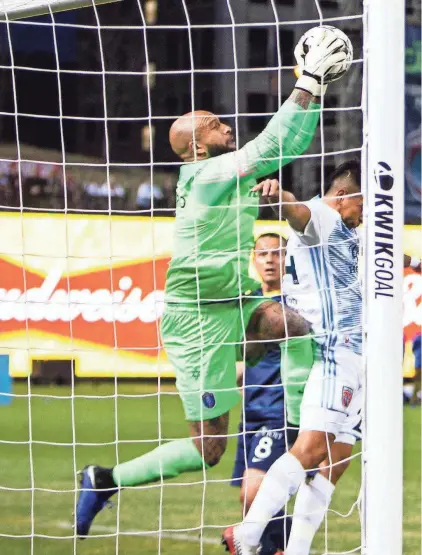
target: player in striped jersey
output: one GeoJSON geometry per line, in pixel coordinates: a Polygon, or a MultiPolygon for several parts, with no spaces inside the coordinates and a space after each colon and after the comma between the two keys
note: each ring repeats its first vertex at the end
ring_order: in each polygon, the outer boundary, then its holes
{"type": "Polygon", "coordinates": [[[357,428],[360,418],[362,376],[361,361],[361,314],[362,302],[358,276],[358,236],[355,229],[361,224],[363,200],[360,190],[360,168],[358,162],[352,161],[339,167],[333,176],[323,199],[316,198],[306,203],[299,203],[290,192],[282,192],[283,215],[288,220],[293,232],[288,244],[284,290],[287,303],[311,322],[317,347],[315,361],[305,389],[300,418],[300,435],[291,450],[276,461],[266,475],[243,525],[235,530],[241,554],[253,553],[268,520],[282,509],[288,499],[299,489],[294,515],[300,515],[304,518],[295,518],[286,554],[303,555],[309,553],[311,542],[330,502],[334,486],[348,464],[327,465],[328,457],[334,464],[347,460],[358,435],[357,428]],[[306,471],[321,465],[326,467],[317,474],[309,485],[305,484],[306,471]]]}
{"type": "MultiPolygon", "coordinates": [[[[354,444],[360,436],[360,412],[362,400],[362,299],[358,275],[359,238],[356,229],[362,221],[363,200],[360,190],[360,164],[353,160],[338,167],[330,179],[323,198],[316,198],[301,204],[290,193],[282,192],[283,212],[293,231],[288,243],[285,274],[283,285],[287,305],[295,309],[311,323],[316,347],[315,359],[305,390],[300,413],[300,434],[292,449],[272,465],[262,482],[260,489],[242,526],[233,529],[237,547],[235,555],[248,555],[254,553],[266,524],[270,518],[281,510],[289,498],[297,492],[291,532],[285,555],[308,555],[313,538],[323,519],[330,502],[335,485],[348,466],[354,444]],[[307,470],[320,466],[319,471],[311,481],[305,482],[307,470]]],[[[420,271],[420,260],[404,255],[404,265],[420,271]]]]}
{"type": "MultiPolygon", "coordinates": [[[[336,435],[329,454],[320,464],[320,470],[312,480],[302,483],[297,493],[290,539],[286,555],[309,555],[312,541],[327,511],[335,486],[349,465],[354,443],[361,438],[360,425],[360,412],[362,401],[362,298],[358,270],[359,236],[356,229],[361,222],[361,213],[363,201],[360,191],[360,180],[361,170],[359,162],[352,160],[339,166],[332,175],[324,199],[313,199],[308,205],[311,212],[311,219],[303,232],[294,232],[289,242],[286,257],[286,277],[284,283],[287,305],[296,308],[312,325],[316,347],[315,362],[302,400],[300,429],[305,431],[320,430],[336,435]],[[320,299],[314,296],[316,290],[320,299]]],[[[405,254],[403,265],[420,272],[420,260],[405,254]]],[[[299,444],[293,450],[297,454],[303,446],[299,444]]]]}

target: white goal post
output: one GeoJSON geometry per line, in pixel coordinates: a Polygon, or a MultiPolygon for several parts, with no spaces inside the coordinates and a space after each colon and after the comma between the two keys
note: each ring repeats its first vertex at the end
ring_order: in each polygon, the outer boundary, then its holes
{"type": "MultiPolygon", "coordinates": [[[[93,42],[86,42],[85,53],[98,40],[98,66],[75,70],[61,67],[56,40],[54,32],[54,45],[57,69],[45,69],[45,75],[57,73],[58,87],[59,92],[67,75],[79,73],[101,78],[104,112],[91,112],[87,103],[87,115],[77,114],[74,118],[94,124],[98,121],[104,122],[104,139],[105,162],[73,162],[65,158],[65,143],[62,129],[63,162],[53,162],[56,167],[65,169],[86,165],[103,169],[107,175],[108,197],[108,208],[104,210],[96,207],[91,211],[97,224],[91,228],[89,240],[81,246],[86,224],[77,219],[79,213],[84,214],[84,209],[80,208],[52,208],[46,209],[54,218],[59,211],[55,224],[60,223],[63,234],[55,233],[55,227],[44,224],[44,234],[51,239],[51,250],[40,250],[40,257],[48,261],[40,263],[42,280],[31,288],[46,291],[45,313],[38,308],[35,318],[19,311],[25,302],[25,311],[31,312],[31,299],[23,299],[27,293],[27,283],[19,281],[9,289],[15,297],[0,314],[0,321],[7,322],[14,320],[23,324],[18,330],[26,327],[25,332],[30,338],[31,324],[44,319],[47,323],[46,343],[34,343],[37,347],[27,346],[20,370],[37,356],[41,361],[42,355],[50,349],[51,360],[58,359],[56,351],[61,349],[71,358],[72,374],[72,394],[69,398],[72,404],[72,440],[67,446],[72,448],[72,471],[77,469],[76,462],[80,462],[79,446],[87,447],[109,445],[105,443],[81,443],[76,435],[75,398],[91,397],[82,393],[75,396],[73,368],[81,352],[92,366],[93,358],[107,377],[112,376],[114,391],[111,396],[114,404],[115,418],[112,443],[116,448],[116,457],[118,462],[120,444],[151,442],[150,438],[122,439],[119,429],[118,401],[147,397],[157,398],[158,416],[157,441],[167,440],[161,429],[161,402],[172,398],[177,392],[158,388],[156,393],[145,393],[137,390],[128,394],[119,392],[117,384],[121,377],[158,377],[158,381],[169,376],[163,370],[172,372],[170,363],[162,355],[158,341],[154,370],[150,368],[153,353],[146,362],[139,362],[137,350],[142,351],[136,342],[126,344],[122,340],[123,335],[139,334],[136,325],[140,323],[144,329],[155,326],[161,315],[157,313],[155,295],[164,289],[163,268],[172,246],[170,217],[161,223],[162,228],[157,230],[154,213],[154,201],[151,209],[121,210],[112,210],[111,198],[110,171],[125,165],[131,170],[148,168],[151,172],[148,184],[153,195],[154,179],[162,161],[155,153],[154,133],[162,122],[177,116],[183,104],[181,95],[176,97],[176,108],[172,103],[155,106],[151,99],[161,89],[154,83],[167,76],[176,77],[179,73],[191,82],[190,100],[194,108],[209,108],[197,105],[195,97],[199,96],[201,103],[206,102],[208,90],[198,88],[196,76],[201,73],[213,75],[214,93],[221,100],[227,91],[232,92],[225,79],[234,74],[234,101],[232,107],[230,99],[216,107],[215,111],[236,121],[236,128],[242,138],[247,127],[245,123],[249,117],[258,121],[274,110],[273,99],[279,104],[293,74],[293,68],[290,62],[281,59],[279,29],[285,30],[284,37],[295,36],[294,25],[303,30],[320,23],[344,26],[348,21],[362,23],[362,13],[353,14],[347,0],[332,1],[337,6],[341,5],[344,12],[338,17],[323,17],[320,4],[330,4],[330,0],[296,0],[291,3],[298,5],[315,4],[321,19],[304,20],[299,10],[300,17],[286,16],[286,21],[279,19],[276,5],[284,3],[276,0],[268,0],[266,5],[274,10],[274,21],[268,24],[262,21],[249,19],[246,9],[249,4],[246,0],[215,0],[215,6],[227,5],[230,10],[230,18],[221,23],[212,22],[209,26],[199,22],[191,23],[188,17],[183,24],[165,19],[157,25],[150,24],[144,13],[148,0],[134,0],[141,14],[140,23],[126,26],[117,21],[112,29],[133,36],[136,31],[145,43],[145,63],[142,67],[126,65],[122,61],[122,67],[113,67],[128,53],[124,50],[121,57],[118,48],[113,49],[111,62],[104,54],[104,44],[112,45],[113,36],[106,41],[108,30],[98,16],[96,6],[114,2],[124,2],[127,0],[0,0],[0,20],[6,29],[14,27],[31,28],[32,22],[7,23],[19,19],[92,6],[97,17],[94,25],[67,23],[58,23],[59,27],[75,27],[80,31],[90,31],[93,42]],[[108,142],[108,129],[127,120],[143,124],[142,132],[148,131],[142,146],[148,161],[139,163],[116,163],[110,160],[108,142]],[[106,90],[111,98],[120,89],[112,79],[119,72],[129,77],[143,75],[146,101],[144,112],[135,107],[128,117],[117,111],[110,116],[107,112],[106,90]],[[155,63],[159,54],[165,57],[164,48],[156,51],[149,47],[158,34],[154,34],[154,28],[169,31],[185,30],[188,38],[188,53],[192,67],[188,70],[178,66],[166,67],[155,63]],[[135,257],[139,263],[138,251],[129,253],[140,229],[147,239],[140,245],[147,251],[147,257],[153,268],[152,290],[142,288],[135,280],[135,257]],[[216,60],[213,66],[203,62],[199,55],[205,49],[202,42],[196,41],[198,32],[209,28],[216,31],[216,36],[233,39],[233,54],[230,47],[216,49],[216,60]],[[273,34],[268,33],[268,61],[262,62],[248,59],[246,45],[246,31],[252,31],[256,41],[261,41],[259,30],[266,25],[273,34]],[[100,358],[94,347],[85,346],[81,342],[91,340],[100,328],[94,325],[106,323],[108,332],[113,327],[112,345],[105,338],[101,345],[104,349],[100,358]],[[239,91],[247,90],[250,85],[253,97],[265,97],[265,111],[248,107],[248,95],[242,96],[239,103],[239,91]],[[63,332],[63,342],[54,340],[47,334],[59,323],[69,324],[68,336],[63,332]],[[84,291],[88,291],[81,303],[82,307],[75,317],[70,317],[71,298],[75,298],[84,291]],[[138,213],[146,215],[138,228],[130,227],[137,219],[126,218],[122,225],[123,216],[138,213]],[[123,305],[133,295],[135,310],[140,307],[139,312],[127,315],[123,310],[131,304],[123,305]],[[239,10],[245,8],[245,20],[233,17],[231,7],[235,5],[239,10]],[[79,331],[89,330],[89,334],[79,336],[73,321],[79,316],[83,321],[79,331]],[[127,273],[115,278],[118,264],[122,264],[127,262],[127,273]],[[98,258],[102,273],[94,274],[94,265],[85,261],[98,258]],[[101,299],[96,306],[92,299],[101,295],[110,300],[109,304],[101,299]],[[97,310],[94,316],[85,317],[84,310],[88,313],[94,305],[97,310]],[[252,88],[259,81],[265,82],[265,93],[261,87],[252,88]],[[64,301],[56,302],[53,295],[63,295],[64,301]],[[82,277],[79,283],[73,280],[78,271],[82,277]],[[267,83],[266,70],[274,71],[267,83]],[[130,366],[135,367],[140,374],[127,370],[130,366]],[[91,275],[89,282],[92,289],[88,289],[86,276],[91,275]],[[120,242],[125,248],[115,249],[120,242]],[[57,258],[56,266],[48,266],[57,258]],[[63,279],[67,280],[65,285],[61,284],[63,279]],[[63,242],[59,249],[56,244],[63,242]]],[[[350,551],[364,555],[402,555],[403,531],[403,412],[402,389],[403,329],[402,307],[403,299],[403,248],[402,244],[404,221],[404,116],[405,42],[404,38],[405,22],[405,0],[363,0],[363,59],[356,59],[349,77],[349,85],[336,96],[327,95],[323,103],[320,130],[321,150],[318,154],[310,152],[302,155],[306,178],[312,181],[310,174],[318,160],[322,161],[315,181],[324,182],[324,170],[334,159],[336,166],[339,157],[356,153],[362,154],[363,191],[365,196],[364,229],[362,234],[364,315],[363,328],[364,342],[364,381],[365,399],[363,411],[363,446],[358,448],[352,457],[362,459],[362,484],[357,484],[352,507],[347,514],[342,514],[330,508],[330,517],[348,518],[353,512],[357,522],[359,518],[355,507],[362,508],[361,535],[357,524],[352,532],[362,544],[350,551]],[[360,113],[361,107],[363,114],[363,135],[357,125],[359,144],[349,149],[343,131],[348,125],[339,126],[338,120],[344,122],[349,118],[352,126],[354,113],[360,113]],[[363,61],[363,104],[345,100],[347,91],[361,91],[359,67],[363,61]],[[338,116],[336,125],[329,124],[328,120],[338,116]],[[331,152],[331,142],[336,145],[331,152]]],[[[158,553],[161,553],[161,538],[173,538],[183,541],[201,541],[200,547],[194,546],[195,552],[203,554],[203,544],[215,545],[220,540],[204,534],[204,530],[217,535],[221,522],[205,525],[205,488],[211,483],[210,491],[219,482],[228,488],[229,479],[226,475],[223,479],[205,479],[201,482],[176,484],[184,487],[203,486],[200,526],[182,522],[175,528],[167,529],[163,524],[164,482],[152,486],[160,488],[160,510],[157,529],[147,531],[142,523],[142,530],[133,530],[131,524],[120,525],[120,498],[116,509],[117,521],[116,528],[101,524],[93,533],[102,532],[111,538],[115,538],[117,554],[120,538],[125,536],[144,537],[155,535],[159,537],[158,553]]],[[[28,489],[31,493],[31,528],[26,537],[22,534],[13,536],[14,531],[0,529],[0,540],[30,538],[32,554],[34,539],[61,540],[69,538],[76,543],[75,535],[60,536],[51,526],[46,531],[35,526],[34,492],[49,493],[70,493],[76,497],[78,490],[75,478],[74,489],[68,491],[62,483],[57,491],[46,489],[40,479],[33,474],[32,444],[36,443],[62,447],[62,443],[33,439],[31,426],[29,438],[20,442],[29,446],[29,460],[31,468],[31,483],[28,489]]],[[[11,219],[9,230],[18,228],[12,227],[16,221],[22,234],[17,252],[22,256],[23,275],[28,279],[37,273],[24,258],[36,257],[32,248],[38,237],[30,235],[31,228],[25,221],[23,195],[18,206],[13,207],[18,218],[11,219]]],[[[31,379],[28,372],[28,395],[19,395],[28,398],[28,413],[31,420],[32,398],[54,398],[54,394],[34,393],[31,389],[31,379]]],[[[61,107],[59,115],[36,116],[67,122],[72,119],[61,107]]],[[[332,546],[328,546],[328,517],[323,527],[325,546],[324,553],[333,553],[332,546]]],[[[4,107],[6,116],[25,117],[29,114],[19,112],[16,91],[14,90],[15,113],[8,113],[4,107]]],[[[12,58],[11,75],[33,69],[17,64],[16,68],[12,58]]],[[[16,164],[32,162],[18,151],[16,164]]],[[[265,232],[273,230],[267,222],[259,225],[258,230],[265,232]]],[[[26,489],[10,487],[10,492],[0,484],[0,494],[4,489],[8,494],[26,489]]],[[[174,4],[179,4],[187,15],[186,0],[173,0],[174,4]]],[[[176,32],[174,37],[164,46],[176,48],[176,32]]],[[[21,441],[3,440],[0,435],[0,444],[17,444],[21,441]]],[[[181,47],[177,52],[182,66],[185,52],[181,47]]],[[[0,263],[5,250],[2,246],[5,242],[0,240],[0,263]]],[[[52,23],[42,23],[47,27],[56,25],[54,16],[50,16],[52,23]]],[[[59,525],[71,529],[72,523],[61,521],[59,525]]],[[[155,354],[155,346],[151,348],[144,338],[146,349],[155,354]]],[[[82,368],[86,372],[76,373],[77,377],[92,377],[82,368]]],[[[66,176],[63,181],[64,197],[68,186],[66,176]]],[[[257,2],[255,8],[264,10],[264,2],[257,2]]],[[[356,32],[360,41],[359,30],[352,25],[350,32],[356,32]]],[[[340,492],[348,478],[347,474],[339,487],[340,492]]],[[[163,165],[176,166],[178,162],[164,162],[163,165]]],[[[41,157],[39,163],[48,166],[49,162],[43,162],[41,157]]],[[[122,112],[128,97],[124,96],[122,112]]],[[[15,162],[14,156],[5,162],[15,162]]],[[[103,377],[95,366],[98,377],[103,377]]],[[[116,7],[125,9],[125,4],[116,7]]],[[[223,510],[221,518],[226,518],[223,510]]],[[[335,83],[332,88],[341,86],[335,83]]],[[[27,338],[27,345],[32,345],[27,338]]],[[[36,222],[38,215],[32,219],[36,222]]]]}
{"type": "Polygon", "coordinates": [[[367,217],[366,236],[366,322],[366,388],[363,480],[364,484],[364,528],[362,536],[363,552],[368,555],[402,554],[403,494],[403,406],[402,395],[403,321],[402,314],[403,292],[403,248],[402,244],[404,215],[404,115],[405,1],[365,0],[366,22],[366,93],[366,120],[364,127],[366,146],[367,217]]]}
{"type": "Polygon", "coordinates": [[[0,20],[12,20],[42,15],[52,12],[68,11],[68,10],[114,2],[123,0],[2,0],[0,3],[0,20]]]}

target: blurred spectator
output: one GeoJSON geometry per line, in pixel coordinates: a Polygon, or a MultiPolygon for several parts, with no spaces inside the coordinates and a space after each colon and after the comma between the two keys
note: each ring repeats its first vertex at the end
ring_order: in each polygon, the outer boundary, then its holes
{"type": "Polygon", "coordinates": [[[125,189],[119,184],[115,183],[111,183],[110,195],[113,197],[122,198],[124,198],[126,193],[125,194],[125,189]]]}
{"type": "Polygon", "coordinates": [[[136,204],[137,208],[142,209],[151,209],[153,199],[154,208],[161,208],[163,204],[164,196],[162,189],[158,185],[147,183],[149,182],[144,182],[139,185],[136,198],[136,204]]]}
{"type": "Polygon", "coordinates": [[[86,208],[90,209],[107,210],[111,207],[112,210],[121,210],[125,207],[126,191],[124,187],[116,182],[115,178],[111,175],[109,182],[105,182],[101,185],[95,182],[88,183],[84,187],[87,203],[86,208]]]}
{"type": "Polygon", "coordinates": [[[0,206],[7,206],[11,205],[11,200],[12,195],[10,193],[10,186],[9,171],[10,163],[6,161],[2,160],[0,163],[0,206]]]}
{"type": "Polygon", "coordinates": [[[0,160],[0,209],[22,206],[26,209],[33,209],[62,210],[69,209],[103,211],[126,210],[132,214],[136,209],[149,210],[154,206],[154,215],[171,215],[175,208],[175,177],[173,173],[161,174],[162,184],[151,184],[147,181],[141,182],[137,189],[128,187],[117,180],[116,176],[111,175],[109,181],[101,183],[95,180],[81,182],[68,172],[62,163],[26,161],[19,163],[15,161],[0,160]]]}
{"type": "Polygon", "coordinates": [[[9,183],[8,175],[6,174],[1,173],[0,176],[0,205],[2,206],[6,206],[8,205],[8,201],[9,183]]]}
{"type": "Polygon", "coordinates": [[[166,174],[163,184],[163,192],[164,196],[167,201],[166,204],[166,208],[171,209],[167,212],[169,216],[171,214],[171,210],[175,210],[176,206],[176,186],[175,182],[174,175],[170,174],[166,174]]]}
{"type": "Polygon", "coordinates": [[[100,184],[96,182],[92,181],[93,182],[85,183],[83,189],[84,189],[83,202],[82,206],[89,210],[97,210],[101,209],[100,188],[100,184]]]}
{"type": "Polygon", "coordinates": [[[99,192],[100,186],[98,183],[94,182],[89,182],[91,183],[84,184],[84,190],[87,196],[90,197],[94,198],[99,196],[99,192]]]}
{"type": "Polygon", "coordinates": [[[82,187],[74,178],[70,173],[66,172],[65,181],[63,184],[63,196],[66,196],[67,200],[67,208],[79,208],[82,204],[82,198],[83,194],[82,187]]]}
{"type": "Polygon", "coordinates": [[[107,202],[107,209],[109,204],[109,197],[110,199],[110,205],[112,210],[122,210],[125,206],[126,195],[126,191],[124,187],[120,184],[116,182],[116,178],[114,176],[110,176],[110,186],[106,183],[103,184],[101,188],[101,192],[105,193],[105,197],[107,202]]]}

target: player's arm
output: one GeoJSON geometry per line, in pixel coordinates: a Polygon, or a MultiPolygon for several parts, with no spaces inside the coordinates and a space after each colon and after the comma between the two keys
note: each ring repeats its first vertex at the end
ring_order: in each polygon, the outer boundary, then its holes
{"type": "Polygon", "coordinates": [[[219,204],[227,194],[231,193],[240,181],[246,178],[259,178],[274,172],[280,167],[294,160],[308,148],[314,135],[319,119],[320,111],[319,96],[324,92],[320,82],[328,72],[334,73],[346,56],[344,52],[336,52],[341,44],[333,37],[328,36],[320,43],[313,45],[305,56],[304,75],[300,77],[292,94],[272,118],[262,133],[248,143],[240,150],[211,159],[196,176],[196,183],[202,192],[204,202],[211,205],[219,204]]]}
{"type": "Polygon", "coordinates": [[[328,73],[334,71],[339,71],[346,56],[345,51],[339,51],[342,43],[333,33],[327,33],[321,40],[310,47],[306,54],[301,50],[301,40],[295,50],[295,55],[298,61],[298,56],[303,57],[304,61],[303,74],[298,80],[292,94],[270,121],[262,133],[239,151],[245,162],[242,175],[247,174],[257,178],[263,177],[275,171],[280,167],[292,161],[306,151],[312,140],[320,117],[320,97],[325,93],[326,85],[321,86],[321,82],[328,73]]]}
{"type": "Polygon", "coordinates": [[[321,35],[320,42],[315,42],[305,54],[300,40],[295,50],[296,61],[303,60],[303,73],[296,83],[295,89],[276,114],[272,117],[264,131],[255,139],[244,146],[239,152],[242,164],[239,176],[251,176],[257,179],[265,176],[294,160],[304,152],[310,145],[319,121],[320,111],[320,97],[324,94],[327,86],[320,84],[329,73],[341,72],[342,64],[347,54],[341,49],[342,43],[333,32],[329,32],[325,35],[321,35]]]}
{"type": "MultiPolygon", "coordinates": [[[[292,193],[280,189],[279,181],[276,179],[268,179],[251,188],[253,192],[260,192],[262,197],[267,199],[272,204],[281,202],[281,216],[286,219],[291,227],[296,231],[302,233],[304,232],[311,218],[311,209],[304,203],[298,201],[292,193]]],[[[279,215],[278,208],[277,206],[277,215],[279,215]]]]}
{"type": "Polygon", "coordinates": [[[262,197],[267,198],[278,216],[280,207],[282,217],[286,219],[295,233],[299,236],[302,243],[309,246],[316,245],[321,243],[327,241],[338,220],[338,214],[329,207],[321,200],[313,202],[304,202],[298,201],[292,193],[282,190],[277,179],[267,179],[254,186],[251,190],[260,192],[262,197]]]}
{"type": "Polygon", "coordinates": [[[416,257],[412,256],[412,257],[406,254],[404,254],[404,268],[410,267],[411,268],[417,272],[422,273],[422,264],[421,260],[416,257]]]}
{"type": "Polygon", "coordinates": [[[219,204],[236,189],[238,183],[242,184],[245,180],[262,177],[274,172],[280,167],[294,160],[309,147],[319,120],[320,108],[319,101],[309,92],[295,88],[292,94],[270,121],[264,131],[238,151],[211,158],[195,178],[198,200],[204,204],[214,206],[219,204]]]}
{"type": "Polygon", "coordinates": [[[272,118],[262,133],[239,151],[239,158],[242,163],[240,177],[251,176],[257,179],[266,176],[295,159],[309,148],[320,118],[320,99],[314,96],[310,92],[295,88],[289,98],[272,118]]]}

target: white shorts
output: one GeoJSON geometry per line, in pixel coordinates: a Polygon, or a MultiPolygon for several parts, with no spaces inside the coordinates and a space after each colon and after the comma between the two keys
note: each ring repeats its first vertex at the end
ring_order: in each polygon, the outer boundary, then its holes
{"type": "Polygon", "coordinates": [[[362,390],[363,360],[361,356],[342,346],[331,350],[325,356],[315,360],[314,364],[305,387],[300,416],[300,431],[309,430],[322,431],[335,434],[335,441],[353,445],[361,436],[360,426],[361,420],[361,412],[363,399],[362,390]]]}

